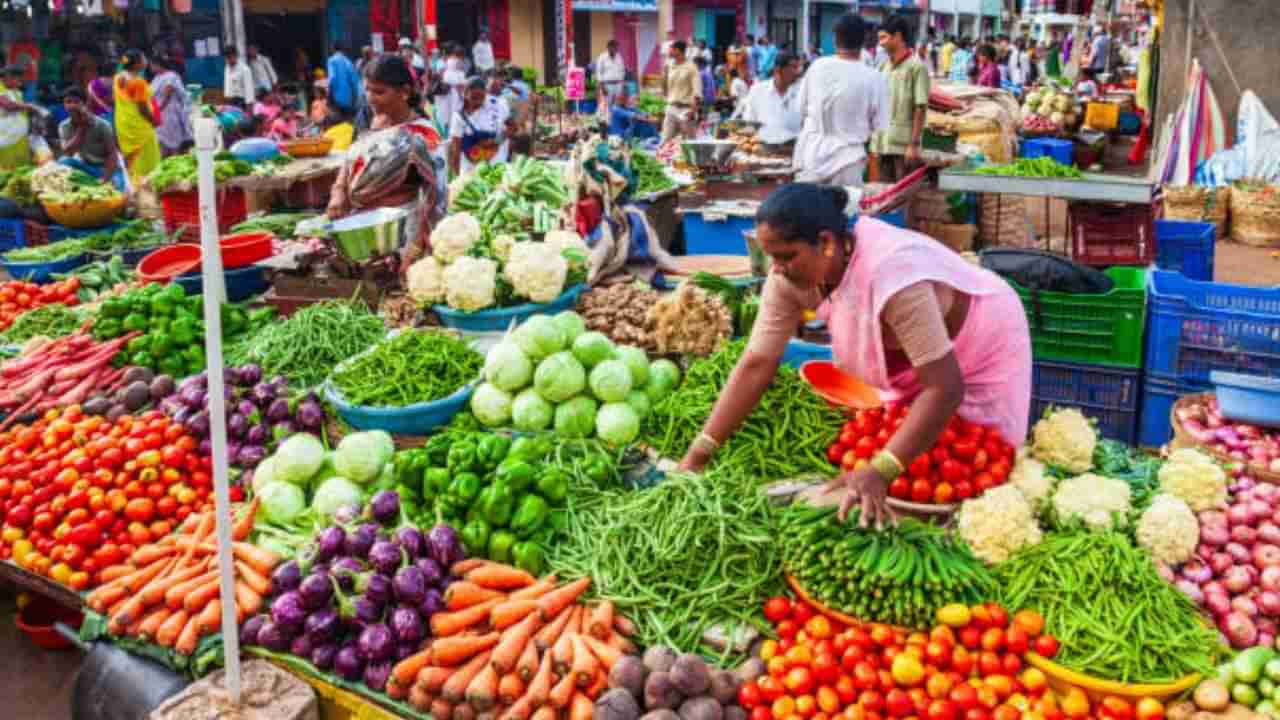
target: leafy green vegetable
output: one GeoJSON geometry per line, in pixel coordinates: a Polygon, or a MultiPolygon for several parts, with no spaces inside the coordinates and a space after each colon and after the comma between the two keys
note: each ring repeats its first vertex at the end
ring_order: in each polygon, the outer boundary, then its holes
{"type": "Polygon", "coordinates": [[[1004,165],[986,165],[975,169],[972,173],[980,175],[1037,178],[1056,178],[1079,179],[1084,177],[1083,173],[1073,166],[1060,164],[1048,155],[1033,159],[1021,158],[1012,163],[1004,165]]]}

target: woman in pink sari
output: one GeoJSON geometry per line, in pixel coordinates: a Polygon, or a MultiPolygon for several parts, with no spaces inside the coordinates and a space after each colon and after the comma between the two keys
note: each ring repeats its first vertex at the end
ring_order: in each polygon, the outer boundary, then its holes
{"type": "Polygon", "coordinates": [[[692,443],[680,466],[699,472],[754,408],[774,377],[787,344],[799,328],[806,310],[816,309],[831,334],[833,354],[839,368],[878,390],[885,401],[911,401],[910,409],[884,449],[868,463],[832,481],[828,490],[848,489],[838,515],[843,521],[856,500],[861,502],[860,521],[865,526],[893,519],[884,501],[890,485],[949,428],[969,431],[968,423],[994,428],[1015,448],[1024,442],[1029,418],[1032,363],[1029,331],[1022,304],[1010,285],[995,274],[971,264],[932,238],[862,217],[850,232],[845,214],[847,194],[840,188],[794,183],[777,190],[761,205],[756,218],[756,237],[771,260],[760,309],[746,349],[697,439],[692,443]]]}

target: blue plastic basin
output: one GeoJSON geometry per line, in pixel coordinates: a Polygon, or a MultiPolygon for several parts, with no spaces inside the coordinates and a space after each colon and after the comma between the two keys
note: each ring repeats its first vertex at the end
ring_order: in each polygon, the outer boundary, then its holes
{"type": "Polygon", "coordinates": [[[575,285],[552,302],[544,304],[526,304],[510,307],[468,312],[457,310],[444,305],[435,305],[431,308],[445,326],[471,332],[499,332],[507,330],[514,320],[517,325],[534,314],[551,314],[574,308],[579,295],[584,289],[584,285],[575,285]]]}
{"type": "Polygon", "coordinates": [[[1210,376],[1223,417],[1235,421],[1269,427],[1280,427],[1280,379],[1219,371],[1211,371],[1210,376]]]}
{"type": "Polygon", "coordinates": [[[49,280],[52,274],[68,272],[84,264],[87,256],[83,254],[59,261],[43,263],[24,263],[0,262],[11,277],[15,279],[38,283],[42,283],[49,280]]]}
{"type": "MultiPolygon", "coordinates": [[[[252,265],[242,268],[224,270],[224,278],[228,300],[232,302],[239,302],[267,290],[268,284],[264,268],[252,265]]],[[[182,286],[188,294],[201,294],[203,284],[203,276],[201,272],[194,272],[181,275],[175,278],[175,282],[182,286]]]]}
{"type": "Polygon", "coordinates": [[[438,427],[446,424],[467,405],[475,388],[475,383],[465,386],[450,396],[437,401],[416,404],[398,408],[383,408],[351,405],[345,402],[338,391],[326,382],[324,389],[326,400],[333,404],[341,418],[350,425],[362,431],[381,430],[394,434],[413,435],[425,435],[438,427]]]}

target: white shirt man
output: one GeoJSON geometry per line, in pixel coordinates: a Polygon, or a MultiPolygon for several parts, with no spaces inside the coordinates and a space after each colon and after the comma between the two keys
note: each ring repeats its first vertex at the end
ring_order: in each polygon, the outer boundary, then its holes
{"type": "Polygon", "coordinates": [[[769,143],[782,143],[795,139],[799,134],[801,123],[798,101],[799,83],[792,83],[783,91],[779,90],[777,77],[755,82],[744,100],[738,107],[737,114],[744,121],[762,123],[757,136],[769,143]]]}
{"type": "Polygon", "coordinates": [[[256,48],[250,47],[247,51],[247,64],[251,72],[254,86],[259,94],[269,93],[278,83],[278,76],[269,58],[258,52],[256,48]]]}
{"type": "Polygon", "coordinates": [[[251,106],[255,98],[255,85],[252,72],[247,64],[239,60],[235,55],[226,56],[226,61],[224,65],[224,98],[230,100],[235,99],[240,101],[247,107],[251,106]]]}
{"type": "Polygon", "coordinates": [[[482,33],[473,47],[473,59],[476,70],[483,73],[495,69],[495,59],[493,50],[486,34],[482,33]]]}
{"type": "Polygon", "coordinates": [[[624,88],[626,69],[622,56],[617,52],[617,43],[611,40],[608,49],[597,58],[594,69],[597,82],[611,101],[615,99],[624,88]]]}
{"type": "MultiPolygon", "coordinates": [[[[793,158],[793,166],[797,171],[797,181],[844,186],[861,186],[866,159],[865,145],[875,132],[887,128],[889,119],[888,90],[881,74],[860,60],[838,55],[817,59],[803,76],[798,93],[798,105],[802,123],[793,158]]],[[[857,50],[849,53],[855,58],[857,50]]]]}

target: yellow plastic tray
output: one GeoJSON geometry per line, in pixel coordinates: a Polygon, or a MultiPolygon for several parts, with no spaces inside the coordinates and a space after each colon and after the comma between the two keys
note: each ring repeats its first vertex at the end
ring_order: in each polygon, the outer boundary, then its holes
{"type": "Polygon", "coordinates": [[[1173,683],[1165,684],[1128,684],[1096,678],[1068,669],[1044,657],[1032,652],[1025,655],[1028,663],[1044,672],[1054,689],[1063,692],[1070,686],[1076,686],[1084,690],[1091,699],[1097,700],[1107,696],[1114,696],[1129,700],[1136,700],[1149,697],[1164,701],[1177,696],[1191,689],[1199,683],[1202,676],[1198,674],[1189,675],[1173,683]]]}

